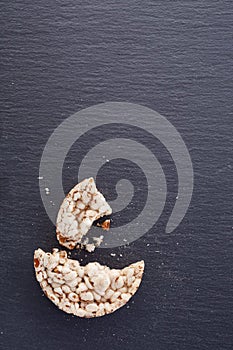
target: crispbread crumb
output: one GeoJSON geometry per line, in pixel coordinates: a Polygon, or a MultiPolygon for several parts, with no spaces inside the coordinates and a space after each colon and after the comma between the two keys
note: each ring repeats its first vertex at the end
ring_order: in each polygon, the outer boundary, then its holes
{"type": "Polygon", "coordinates": [[[97,247],[101,246],[100,245],[103,241],[104,236],[102,235],[99,237],[93,237],[94,243],[95,241],[95,246],[97,247]]]}
{"type": "Polygon", "coordinates": [[[95,246],[92,242],[92,244],[86,244],[85,247],[88,252],[93,252],[95,250],[95,246]]]}
{"type": "Polygon", "coordinates": [[[97,223],[97,226],[101,227],[102,229],[108,231],[110,228],[110,219],[109,219],[105,220],[105,221],[101,223],[97,223]]]}

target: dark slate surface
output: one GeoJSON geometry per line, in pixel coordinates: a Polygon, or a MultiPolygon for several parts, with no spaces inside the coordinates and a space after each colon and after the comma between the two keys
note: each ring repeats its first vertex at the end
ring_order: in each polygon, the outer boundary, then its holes
{"type": "MultiPolygon", "coordinates": [[[[233,10],[232,1],[94,1],[37,1],[17,0],[1,2],[1,162],[0,183],[1,205],[1,342],[3,350],[28,349],[155,349],[159,350],[206,349],[219,350],[232,348],[232,309],[233,305],[232,280],[232,166],[232,117],[233,10]],[[192,202],[185,219],[171,235],[165,235],[164,230],[168,217],[165,212],[157,226],[145,236],[124,249],[117,248],[115,258],[109,256],[110,251],[103,249],[90,256],[84,257],[84,261],[96,260],[119,268],[137,259],[145,259],[147,266],[143,284],[128,306],[113,314],[102,318],[89,320],[75,318],[63,313],[44,297],[34,277],[32,262],[33,250],[39,246],[45,249],[57,245],[52,224],[45,213],[40,197],[37,177],[41,153],[50,134],[66,117],[81,109],[106,101],[125,101],[142,104],[157,111],[168,118],[181,133],[190,151],[194,166],[195,184],[192,202]],[[124,257],[118,258],[120,251],[124,257]]],[[[70,188],[71,175],[66,171],[65,187],[70,188]]]]}

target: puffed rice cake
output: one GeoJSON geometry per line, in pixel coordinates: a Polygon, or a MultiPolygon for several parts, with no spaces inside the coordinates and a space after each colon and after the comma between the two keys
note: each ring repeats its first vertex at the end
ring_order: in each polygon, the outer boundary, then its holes
{"type": "Polygon", "coordinates": [[[126,267],[121,270],[117,269],[111,269],[96,262],[89,263],[85,266],[80,266],[78,261],[67,258],[67,253],[54,248],[52,253],[46,253],[41,249],[37,249],[34,253],[34,264],[36,277],[45,295],[60,309],[67,313],[82,317],[91,318],[105,315],[113,312],[127,303],[130,298],[135,294],[141,282],[144,269],[144,261],[139,261],[126,267]]]}
{"type": "MultiPolygon", "coordinates": [[[[74,249],[77,244],[82,244],[82,240],[91,227],[94,221],[104,216],[112,214],[112,209],[106,201],[104,197],[97,189],[93,178],[88,178],[77,184],[68,194],[63,201],[58,213],[56,223],[56,232],[59,243],[69,249],[74,249]]],[[[101,226],[105,229],[109,229],[110,220],[106,220],[106,224],[101,226]]],[[[95,247],[93,244],[92,251],[95,247]]]]}

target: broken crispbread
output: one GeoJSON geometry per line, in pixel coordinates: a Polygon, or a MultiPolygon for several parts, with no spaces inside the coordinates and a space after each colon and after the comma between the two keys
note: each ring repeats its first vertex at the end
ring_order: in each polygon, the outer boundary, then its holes
{"type": "Polygon", "coordinates": [[[141,282],[144,269],[144,261],[137,262],[126,267],[121,270],[111,269],[96,262],[89,263],[85,266],[80,266],[78,261],[67,258],[67,253],[64,251],[58,251],[58,249],[53,249],[53,253],[47,253],[38,248],[34,253],[34,264],[37,280],[45,294],[58,308],[68,313],[81,317],[86,317],[88,318],[102,316],[113,312],[127,303],[130,298],[135,294],[141,282]]]}
{"type": "MultiPolygon", "coordinates": [[[[93,178],[89,178],[84,180],[76,185],[68,194],[63,201],[57,216],[56,227],[56,232],[59,243],[67,248],[72,249],[78,244],[81,244],[84,237],[92,226],[93,222],[104,216],[112,214],[112,209],[106,201],[104,197],[97,189],[93,178]]],[[[104,226],[104,229],[108,229],[110,225],[110,220],[108,220],[104,226]]]]}

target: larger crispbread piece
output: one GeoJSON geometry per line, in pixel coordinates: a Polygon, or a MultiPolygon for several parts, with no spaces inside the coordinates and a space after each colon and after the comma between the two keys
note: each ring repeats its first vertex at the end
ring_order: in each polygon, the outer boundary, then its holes
{"type": "Polygon", "coordinates": [[[97,189],[93,178],[89,178],[84,180],[75,186],[68,194],[64,200],[59,210],[56,223],[56,232],[59,243],[67,248],[72,249],[78,244],[81,244],[83,238],[87,233],[91,227],[94,221],[106,215],[110,215],[112,213],[112,209],[106,201],[104,197],[97,189]]]}
{"type": "Polygon", "coordinates": [[[86,317],[88,318],[102,316],[113,312],[127,303],[127,302],[135,293],[140,285],[144,269],[144,261],[137,262],[126,267],[121,270],[111,269],[96,262],[89,263],[85,266],[80,266],[78,261],[67,258],[67,252],[53,249],[53,253],[45,253],[43,250],[39,249],[34,252],[34,265],[37,279],[42,289],[48,298],[62,310],[68,313],[81,317],[86,317]]]}

